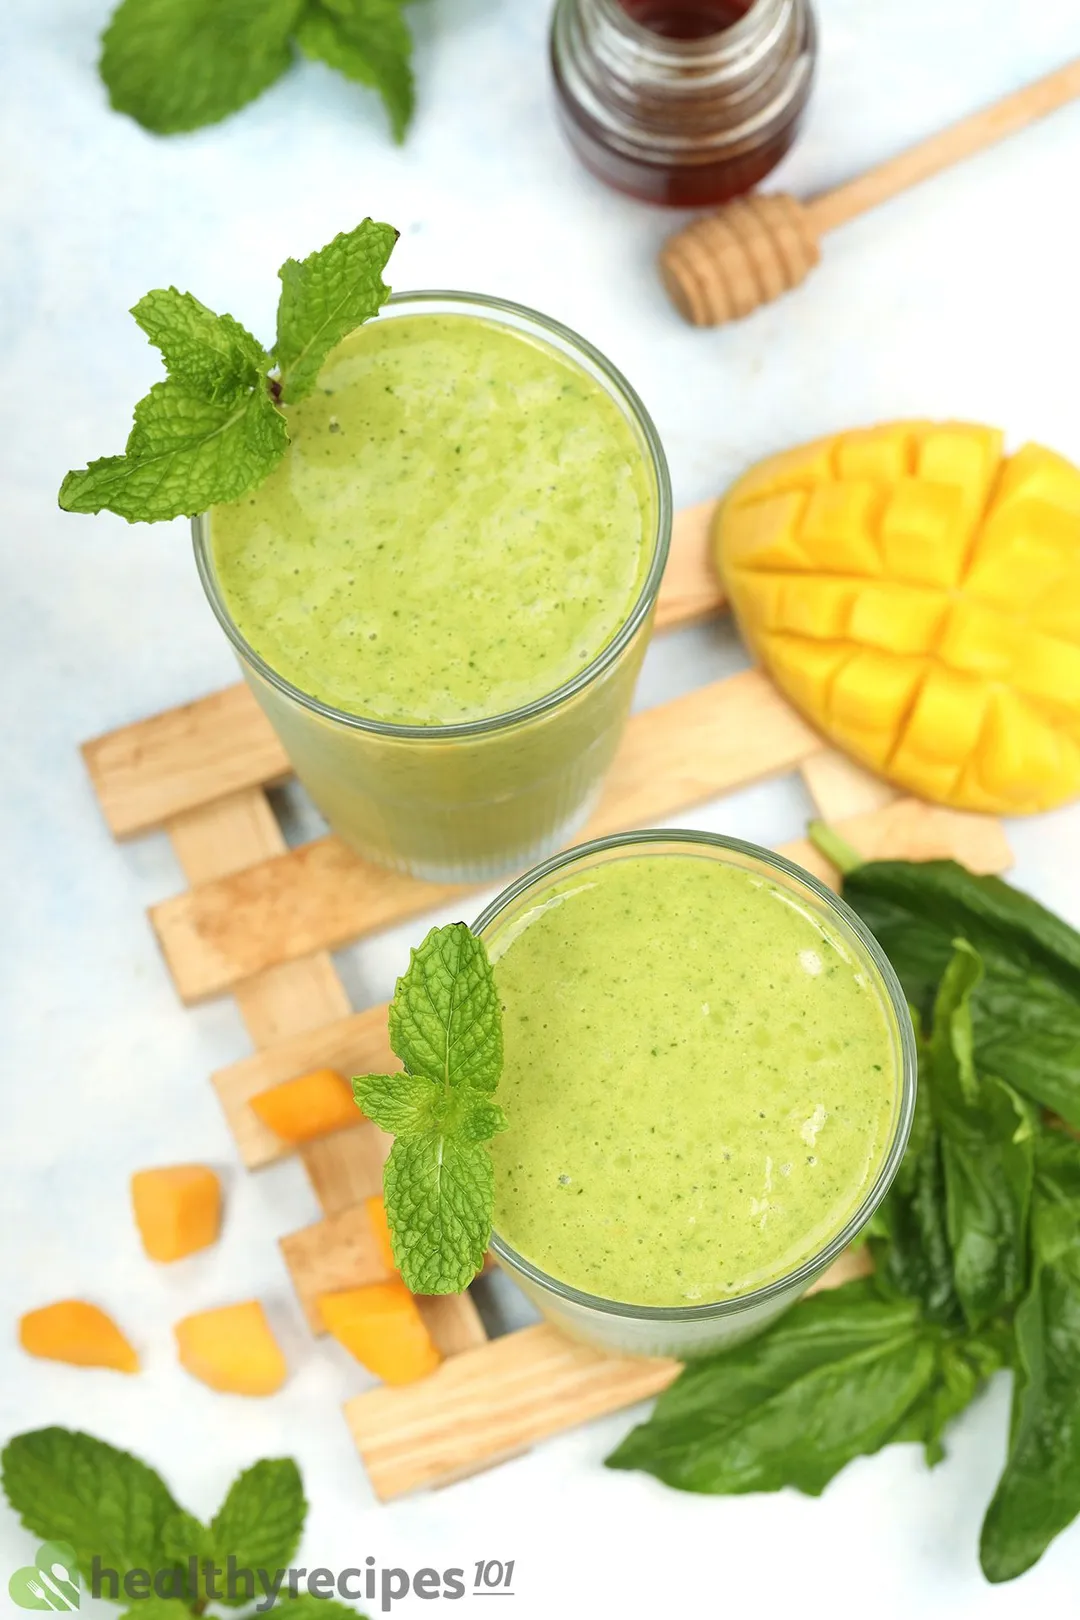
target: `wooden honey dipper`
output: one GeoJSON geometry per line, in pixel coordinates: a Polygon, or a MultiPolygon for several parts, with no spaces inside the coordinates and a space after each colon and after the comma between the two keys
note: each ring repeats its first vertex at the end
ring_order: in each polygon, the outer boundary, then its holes
{"type": "Polygon", "coordinates": [[[713,214],[699,218],[665,242],[659,258],[660,274],[670,297],[684,318],[698,326],[714,326],[738,319],[797,286],[820,260],[820,237],[934,175],[1030,125],[1080,95],[1080,58],[959,122],[849,182],[804,203],[785,193],[754,194],[735,200],[713,214]]]}

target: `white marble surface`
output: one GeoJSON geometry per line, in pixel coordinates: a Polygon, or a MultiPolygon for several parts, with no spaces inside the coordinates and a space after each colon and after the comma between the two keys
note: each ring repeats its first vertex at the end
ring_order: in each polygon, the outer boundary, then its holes
{"type": "MultiPolygon", "coordinates": [[[[234,1471],[259,1455],[288,1452],[300,1459],[312,1505],[303,1551],[307,1564],[471,1565],[478,1558],[516,1558],[517,1617],[762,1615],[1002,1617],[1073,1608],[1080,1570],[1080,1528],[1065,1536],[1024,1582],[992,1591],[975,1568],[976,1526],[1002,1455],[1007,1389],[995,1386],[957,1426],[947,1463],[929,1475],[912,1447],[856,1463],[816,1502],[793,1494],[719,1501],[680,1496],[641,1476],[603,1472],[600,1461],[630,1422],[623,1415],[554,1441],[482,1478],[387,1508],[375,1504],[336,1408],[365,1378],[336,1348],[306,1336],[273,1242],[317,1213],[297,1165],[246,1178],[238,1169],[206,1075],[247,1048],[231,1004],[181,1010],[157,954],[143,908],[182,885],[163,836],[117,847],[104,832],[75,749],[80,739],[229,682],[231,657],[201,598],[182,525],[150,529],[60,514],[53,496],[63,470],[122,445],[132,404],[154,378],[155,362],[125,311],[146,288],[172,281],[269,335],[280,260],[313,248],[369,211],[402,227],[394,284],[477,287],[536,304],[578,327],[612,355],[646,396],[668,448],[678,501],[703,499],[756,455],[826,430],[898,414],[973,414],[1080,455],[1076,312],[1078,107],[830,240],[823,268],[801,292],[739,327],[711,334],[684,329],[659,293],[651,262],[669,219],[604,191],[576,168],[554,128],[545,61],[546,0],[433,0],[414,9],[422,106],[408,146],[392,148],[372,98],[307,64],[228,125],[163,144],[108,111],[92,67],[107,0],[6,0],[0,24],[4,168],[0,180],[1,652],[5,700],[0,837],[3,895],[0,1431],[54,1422],[84,1426],[155,1461],[190,1508],[208,1514],[234,1471]],[[294,1370],[285,1392],[261,1403],[213,1395],[176,1368],[169,1325],[187,1310],[256,1294],[268,1301],[294,1370]],[[159,1271],[141,1257],[127,1207],[126,1178],[135,1166],[176,1158],[208,1159],[223,1169],[229,1205],[223,1241],[205,1256],[159,1271]],[[12,1323],[22,1309],[72,1292],[99,1299],[133,1334],[147,1363],[137,1381],[30,1361],[13,1348],[12,1323]]],[[[812,117],[780,180],[802,194],[825,186],[1080,51],[1076,1],[822,0],[823,61],[812,117]]],[[[1018,881],[1080,923],[1077,808],[1012,827],[1018,881]]],[[[639,701],[650,704],[744,663],[729,626],[674,636],[650,653],[639,701]]],[[[694,812],[693,821],[768,842],[797,834],[808,806],[788,781],[694,812]]],[[[358,1006],[388,994],[412,929],[350,951],[343,963],[358,1006]]],[[[26,1560],[32,1542],[0,1506],[0,1574],[26,1560]]],[[[412,1598],[397,1613],[432,1612],[412,1598]]]]}

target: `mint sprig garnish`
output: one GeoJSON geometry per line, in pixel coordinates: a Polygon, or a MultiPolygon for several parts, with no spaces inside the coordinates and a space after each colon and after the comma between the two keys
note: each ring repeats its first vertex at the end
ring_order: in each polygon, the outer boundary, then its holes
{"type": "Polygon", "coordinates": [[[65,477],[59,493],[59,506],[72,512],[112,511],[130,521],[161,521],[198,514],[215,504],[235,500],[263,481],[283,456],[290,438],[278,401],[293,403],[310,394],[331,348],[381,308],[390,293],[381,276],[399,234],[391,226],[367,219],[301,262],[288,259],[278,272],[282,282],[275,348],[270,353],[231,315],[218,315],[191,295],[172,288],[150,291],[131,312],[162,356],[168,373],[137,406],[124,454],[99,459],[65,477]]]}
{"type": "Polygon", "coordinates": [[[308,56],[381,93],[396,140],[402,140],[413,110],[412,39],[402,11],[404,0],[121,0],[102,38],[100,72],[115,110],[130,116],[154,134],[175,134],[217,122],[248,104],[283,75],[294,59],[294,43],[308,56]]]}
{"type": "Polygon", "coordinates": [[[483,943],[462,922],[431,930],[420,947],[412,952],[409,969],[398,981],[389,1014],[390,1044],[405,1066],[404,1074],[360,1076],[353,1081],[355,1100],[366,1115],[396,1138],[384,1171],[384,1196],[396,1265],[411,1292],[429,1295],[461,1292],[481,1269],[491,1233],[494,1201],[493,1167],[487,1143],[508,1124],[502,1110],[491,1098],[500,1080],[503,1062],[501,1011],[493,974],[483,943]]]}

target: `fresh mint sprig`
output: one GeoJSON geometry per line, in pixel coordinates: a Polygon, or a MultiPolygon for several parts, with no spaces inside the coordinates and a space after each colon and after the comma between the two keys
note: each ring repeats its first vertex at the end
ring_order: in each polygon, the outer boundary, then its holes
{"type": "Polygon", "coordinates": [[[503,1062],[501,1014],[493,972],[482,942],[462,922],[431,930],[419,948],[412,952],[409,969],[398,981],[389,1014],[390,1044],[405,1066],[404,1074],[360,1076],[353,1081],[355,1099],[365,1115],[396,1138],[384,1171],[384,1197],[396,1265],[411,1292],[429,1295],[461,1292],[481,1269],[492,1228],[494,1193],[493,1167],[487,1143],[507,1125],[502,1109],[491,1100],[500,1079],[503,1062]]]}
{"type": "Polygon", "coordinates": [[[284,74],[294,59],[294,42],[306,56],[319,60],[355,81],[380,92],[396,139],[402,141],[413,111],[412,38],[403,14],[404,0],[121,0],[102,38],[100,72],[114,107],[157,135],[189,131],[221,120],[253,100],[284,74]]]}
{"type": "Polygon", "coordinates": [[[302,261],[288,259],[278,272],[282,283],[275,348],[269,352],[233,316],[217,314],[191,295],[172,288],[150,291],[131,312],[163,359],[168,373],[135,408],[133,426],[123,455],[101,458],[66,476],[58,493],[61,508],[87,514],[110,510],[130,521],[154,522],[200,513],[215,504],[235,500],[263,481],[281,459],[290,440],[279,402],[294,403],[309,394],[330,351],[347,335],[378,312],[390,293],[381,276],[399,233],[391,226],[368,219],[302,261]]]}

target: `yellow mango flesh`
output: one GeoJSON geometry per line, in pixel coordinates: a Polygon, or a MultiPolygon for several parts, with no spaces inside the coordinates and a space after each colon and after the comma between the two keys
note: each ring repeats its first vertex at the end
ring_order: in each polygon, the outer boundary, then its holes
{"type": "Polygon", "coordinates": [[[60,1301],[26,1313],[19,1321],[19,1340],[23,1349],[36,1357],[60,1361],[79,1366],[109,1368],[130,1374],[139,1372],[138,1354],[110,1316],[92,1303],[74,1299],[60,1301]]]}
{"type": "Polygon", "coordinates": [[[287,1378],[287,1365],[261,1305],[257,1300],[193,1314],[176,1323],[174,1329],[181,1364],[196,1378],[216,1391],[253,1396],[271,1395],[281,1388],[287,1378]]]}
{"type": "Polygon", "coordinates": [[[318,1307],[327,1329],[362,1365],[389,1385],[400,1385],[412,1382],[435,1370],[442,1358],[430,1335],[413,1296],[399,1277],[388,1281],[319,1296],[318,1307]]]}
{"type": "Polygon", "coordinates": [[[335,1070],[323,1068],[280,1083],[252,1097],[251,1106],[259,1118],[281,1139],[297,1145],[360,1123],[362,1117],[355,1103],[350,1083],[335,1070]]]}
{"type": "Polygon", "coordinates": [[[131,1193],[135,1219],[145,1251],[150,1258],[162,1262],[175,1261],[213,1244],[219,1235],[221,1212],[221,1190],[218,1175],[208,1166],[189,1164],[154,1168],[134,1173],[131,1180],[131,1193]]]}
{"type": "Polygon", "coordinates": [[[714,531],[715,560],[747,644],[793,704],[829,738],[855,758],[911,793],[961,809],[1019,815],[1048,809],[1080,794],[1080,469],[1050,450],[1032,444],[1005,458],[999,431],[975,424],[910,421],[836,435],[761,461],[733,486],[719,508],[714,531]]]}

